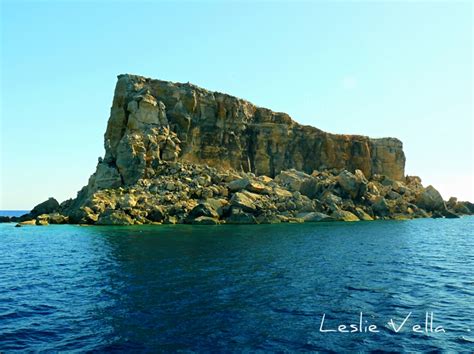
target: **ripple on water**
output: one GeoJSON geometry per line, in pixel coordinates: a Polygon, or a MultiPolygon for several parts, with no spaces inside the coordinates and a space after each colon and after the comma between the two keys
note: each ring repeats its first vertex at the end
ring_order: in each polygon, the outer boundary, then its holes
{"type": "Polygon", "coordinates": [[[42,228],[16,228],[7,224],[0,225],[0,325],[0,351],[179,351],[371,351],[383,350],[406,351],[468,351],[472,349],[474,325],[472,270],[474,266],[473,230],[474,217],[452,220],[417,220],[410,222],[336,223],[329,225],[272,225],[195,228],[182,226],[140,227],[98,227],[54,226],[42,228]],[[433,312],[435,325],[444,325],[447,333],[419,334],[407,329],[397,334],[386,324],[390,318],[401,320],[411,311],[410,326],[424,321],[426,312],[433,312]],[[364,320],[377,325],[381,332],[352,334],[320,333],[319,327],[324,313],[329,326],[358,323],[360,311],[364,313],[364,320]]]}

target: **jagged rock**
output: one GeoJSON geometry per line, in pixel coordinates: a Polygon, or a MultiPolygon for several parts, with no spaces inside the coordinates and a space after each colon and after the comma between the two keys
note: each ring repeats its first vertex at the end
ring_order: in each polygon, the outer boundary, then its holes
{"type": "Polygon", "coordinates": [[[258,175],[258,180],[263,183],[265,184],[269,184],[269,183],[273,182],[273,179],[270,177],[263,175],[259,176],[258,175]]]}
{"type": "Polygon", "coordinates": [[[300,192],[304,195],[312,199],[313,199],[319,196],[321,192],[320,185],[320,181],[317,179],[312,177],[302,182],[302,183],[300,187],[300,192]]]}
{"type": "Polygon", "coordinates": [[[135,207],[137,203],[137,199],[136,197],[128,193],[119,197],[118,202],[121,208],[125,209],[129,208],[133,208],[135,207]]]}
{"type": "Polygon", "coordinates": [[[388,216],[390,213],[390,208],[385,198],[378,195],[372,205],[372,209],[375,215],[382,217],[388,216]]]}
{"type": "Polygon", "coordinates": [[[276,224],[281,223],[281,220],[274,214],[260,214],[256,219],[257,223],[262,224],[276,224]]]}
{"type": "Polygon", "coordinates": [[[367,186],[368,182],[361,170],[356,170],[354,174],[344,169],[338,176],[337,181],[344,191],[347,194],[353,199],[357,199],[363,196],[367,191],[367,186]]]}
{"type": "Polygon", "coordinates": [[[225,219],[227,224],[257,224],[258,222],[257,220],[252,214],[244,212],[242,209],[238,208],[232,207],[231,211],[231,215],[225,219]]]}
{"type": "Polygon", "coordinates": [[[249,184],[246,187],[247,190],[254,193],[261,194],[269,194],[271,193],[271,189],[265,186],[266,185],[258,181],[251,180],[249,184]]]}
{"type": "Polygon", "coordinates": [[[300,191],[301,185],[305,180],[310,178],[310,176],[303,172],[292,169],[288,171],[281,171],[275,178],[275,182],[287,188],[291,191],[300,191]]]}
{"type": "Polygon", "coordinates": [[[321,202],[322,202],[327,205],[330,210],[335,211],[339,210],[342,204],[342,199],[339,197],[328,191],[327,191],[325,192],[324,192],[321,198],[321,202]]]}
{"type": "Polygon", "coordinates": [[[457,198],[455,197],[450,197],[448,201],[446,202],[446,206],[451,209],[454,209],[456,207],[457,203],[457,198]]]}
{"type": "Polygon", "coordinates": [[[194,224],[194,219],[201,217],[206,217],[214,219],[219,219],[219,215],[217,211],[208,203],[200,203],[192,209],[187,218],[187,222],[193,222],[194,224]]]}
{"type": "Polygon", "coordinates": [[[351,212],[342,210],[335,210],[331,215],[331,217],[338,221],[346,221],[350,222],[355,221],[359,221],[359,218],[351,212]]]}
{"type": "Polygon", "coordinates": [[[45,226],[49,225],[49,216],[46,214],[42,214],[36,218],[36,225],[41,226],[45,226]]]}
{"type": "Polygon", "coordinates": [[[169,224],[173,225],[178,223],[178,218],[176,216],[172,216],[168,215],[164,220],[163,224],[169,224]]]}
{"type": "Polygon", "coordinates": [[[392,190],[389,190],[385,195],[386,198],[392,200],[400,199],[401,197],[402,196],[398,193],[392,190]]]}
{"type": "Polygon", "coordinates": [[[53,213],[51,214],[44,214],[37,217],[37,223],[41,223],[42,222],[38,220],[43,220],[45,224],[49,223],[50,224],[66,224],[69,222],[69,218],[66,216],[62,215],[58,213],[53,213]]]}
{"type": "Polygon", "coordinates": [[[458,217],[460,216],[455,213],[446,209],[442,213],[443,216],[447,218],[460,218],[458,217]]]}
{"type": "Polygon", "coordinates": [[[120,210],[109,210],[111,209],[107,210],[102,214],[100,216],[96,224],[99,225],[132,225],[133,221],[129,215],[128,215],[124,212],[120,210]]]}
{"type": "Polygon", "coordinates": [[[474,213],[468,208],[464,202],[457,202],[455,206],[452,208],[455,213],[467,215],[472,214],[474,213]]]}
{"type": "Polygon", "coordinates": [[[373,219],[373,217],[371,216],[362,209],[363,208],[358,207],[356,208],[355,208],[353,213],[361,220],[366,221],[372,221],[373,219]]]}
{"type": "Polygon", "coordinates": [[[252,199],[252,197],[249,192],[245,193],[246,192],[236,192],[232,197],[229,203],[233,206],[240,208],[245,211],[250,212],[255,212],[257,209],[255,205],[255,200],[257,200],[259,196],[255,194],[252,199]]]}
{"type": "Polygon", "coordinates": [[[234,180],[229,183],[228,182],[228,187],[231,192],[236,192],[240,191],[244,189],[248,186],[250,182],[248,178],[241,178],[234,180]]]}
{"type": "Polygon", "coordinates": [[[402,195],[406,193],[408,189],[404,183],[400,181],[393,181],[392,187],[394,192],[398,193],[398,194],[402,195]]]}
{"type": "Polygon", "coordinates": [[[429,185],[419,196],[416,201],[416,205],[428,211],[442,211],[446,210],[446,205],[440,194],[433,186],[429,185]]]}
{"type": "Polygon", "coordinates": [[[229,202],[225,199],[221,198],[221,199],[212,198],[208,198],[205,203],[209,204],[217,213],[219,218],[220,217],[222,216],[224,212],[223,209],[229,202]]]}
{"type": "Polygon", "coordinates": [[[446,204],[447,208],[451,209],[454,213],[467,215],[472,214],[474,211],[474,206],[472,203],[466,202],[459,202],[456,197],[451,197],[446,204]],[[472,210],[468,209],[470,204],[472,206],[472,210]]]}
{"type": "Polygon", "coordinates": [[[161,160],[173,161],[179,159],[226,168],[249,171],[260,175],[275,176],[281,171],[292,168],[309,173],[315,170],[327,168],[345,168],[350,171],[362,170],[367,177],[375,173],[384,174],[396,180],[403,179],[405,159],[401,142],[394,138],[372,139],[366,137],[329,134],[312,127],[299,125],[284,113],[276,113],[264,108],[257,107],[246,101],[220,93],[207,91],[196,86],[149,79],[132,75],[119,75],[105,138],[106,155],[103,162],[116,167],[126,185],[134,183],[140,175],[144,176],[147,166],[161,160]]]}
{"type": "Polygon", "coordinates": [[[157,222],[161,222],[164,220],[165,216],[166,215],[164,210],[163,207],[159,206],[154,206],[148,213],[147,217],[150,221],[157,222]]]}
{"type": "Polygon", "coordinates": [[[24,221],[34,219],[39,216],[39,215],[52,213],[58,211],[59,207],[59,204],[57,200],[53,198],[49,198],[49,199],[37,205],[27,214],[23,215],[19,218],[21,220],[19,221],[24,221]]]}
{"type": "Polygon", "coordinates": [[[280,199],[287,199],[292,197],[293,195],[291,192],[286,190],[282,188],[276,187],[277,188],[273,188],[273,195],[280,199]]]}
{"type": "Polygon", "coordinates": [[[461,204],[462,205],[469,210],[471,214],[474,214],[474,203],[473,203],[466,201],[461,201],[457,203],[459,204],[457,205],[461,204]]]}

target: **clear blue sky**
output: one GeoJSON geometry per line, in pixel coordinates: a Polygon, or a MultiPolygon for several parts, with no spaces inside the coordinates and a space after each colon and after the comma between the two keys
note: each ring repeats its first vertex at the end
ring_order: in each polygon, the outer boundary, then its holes
{"type": "Polygon", "coordinates": [[[88,2],[2,1],[1,14],[1,89],[1,182],[0,209],[28,209],[52,195],[60,201],[75,196],[94,170],[98,157],[103,155],[103,140],[117,74],[132,73],[172,81],[191,82],[206,88],[229,93],[249,100],[257,105],[289,113],[295,120],[335,133],[353,133],[378,137],[393,136],[403,140],[407,159],[406,173],[421,176],[424,183],[436,186],[445,198],[453,195],[473,201],[473,5],[469,2],[442,1],[340,2],[266,2],[255,4],[248,2],[88,2]]]}

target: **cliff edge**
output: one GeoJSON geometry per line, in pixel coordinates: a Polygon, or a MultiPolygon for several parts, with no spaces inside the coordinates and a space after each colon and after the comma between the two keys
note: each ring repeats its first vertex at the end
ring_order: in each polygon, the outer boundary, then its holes
{"type": "Polygon", "coordinates": [[[96,183],[99,189],[134,184],[141,178],[151,178],[157,162],[179,160],[273,177],[283,170],[292,168],[308,173],[332,168],[345,169],[353,172],[358,168],[368,177],[378,173],[396,180],[403,180],[405,160],[401,142],[394,138],[373,139],[363,136],[330,134],[313,127],[297,124],[289,115],[258,107],[244,100],[222,93],[208,91],[191,84],[183,84],[151,79],[133,75],[119,75],[105,137],[105,157],[97,169],[96,183]]]}

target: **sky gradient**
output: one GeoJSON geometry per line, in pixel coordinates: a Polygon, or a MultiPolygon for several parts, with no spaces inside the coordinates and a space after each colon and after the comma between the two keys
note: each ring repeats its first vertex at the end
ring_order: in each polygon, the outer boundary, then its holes
{"type": "Polygon", "coordinates": [[[473,116],[473,5],[469,2],[440,1],[434,2],[264,2],[260,3],[242,2],[46,2],[1,1],[1,150],[0,209],[28,209],[51,196],[61,201],[75,196],[94,171],[99,156],[104,156],[103,140],[117,74],[132,73],[165,80],[193,83],[208,89],[229,93],[275,111],[287,112],[298,122],[311,125],[332,133],[359,134],[377,137],[394,136],[404,142],[407,175],[419,175],[425,185],[433,184],[446,199],[453,195],[462,200],[474,200],[473,181],[474,177],[473,116]]]}

